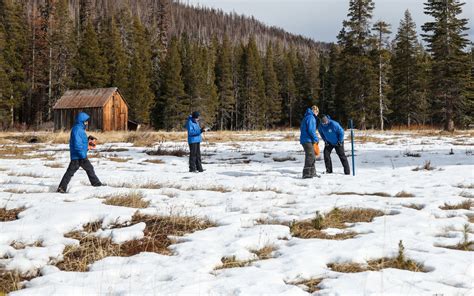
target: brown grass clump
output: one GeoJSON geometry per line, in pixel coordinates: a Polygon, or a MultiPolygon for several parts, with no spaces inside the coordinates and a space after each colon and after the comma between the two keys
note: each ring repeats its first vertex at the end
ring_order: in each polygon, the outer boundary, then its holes
{"type": "Polygon", "coordinates": [[[156,182],[154,181],[147,181],[149,182],[141,183],[131,183],[127,182],[119,183],[108,183],[107,185],[111,187],[120,188],[140,189],[159,189],[163,188],[166,184],[156,182]]]}
{"type": "Polygon", "coordinates": [[[334,271],[344,273],[355,273],[369,271],[377,271],[388,268],[392,268],[411,271],[414,272],[427,272],[427,271],[422,264],[416,262],[406,258],[405,251],[402,240],[399,243],[399,250],[397,258],[383,258],[369,261],[365,264],[353,263],[334,263],[328,264],[329,268],[334,271]]]}
{"type": "Polygon", "coordinates": [[[36,276],[24,276],[20,274],[20,273],[16,271],[12,271],[0,270],[0,296],[6,295],[11,292],[13,292],[19,290],[23,288],[23,284],[21,284],[25,281],[29,281],[36,276]]]}
{"type": "Polygon", "coordinates": [[[253,262],[261,260],[266,260],[272,258],[273,258],[272,254],[276,249],[276,247],[272,245],[268,245],[258,250],[250,250],[250,252],[254,253],[258,258],[259,259],[245,260],[237,260],[235,256],[229,256],[223,257],[221,258],[221,262],[222,264],[216,267],[215,270],[227,269],[232,268],[236,268],[250,266],[253,262]]]}
{"type": "Polygon", "coordinates": [[[148,159],[144,161],[144,162],[156,164],[164,164],[165,162],[163,160],[159,159],[148,159]]]}
{"type": "Polygon", "coordinates": [[[319,285],[324,279],[322,278],[317,278],[313,279],[303,280],[287,283],[289,284],[301,287],[307,292],[312,294],[313,293],[320,290],[319,285]]]}
{"type": "Polygon", "coordinates": [[[34,193],[44,193],[45,191],[37,189],[30,189],[12,188],[7,188],[9,189],[4,189],[3,192],[5,192],[17,194],[34,193]]]}
{"type": "Polygon", "coordinates": [[[21,208],[11,209],[12,210],[7,210],[4,208],[0,208],[0,222],[4,222],[17,220],[18,218],[18,214],[26,208],[22,207],[21,208]]]}
{"type": "Polygon", "coordinates": [[[335,228],[344,229],[348,227],[346,223],[367,222],[372,222],[375,217],[384,216],[383,212],[379,210],[359,208],[351,208],[343,209],[335,208],[324,216],[317,212],[314,219],[297,222],[292,222],[290,225],[290,230],[293,236],[303,238],[316,238],[325,239],[342,240],[355,237],[357,233],[351,231],[347,232],[339,233],[335,235],[330,235],[322,231],[323,230],[329,228],[335,228]]]}
{"type": "Polygon", "coordinates": [[[410,208],[417,210],[422,210],[425,206],[426,205],[418,204],[412,204],[414,203],[407,205],[402,205],[403,207],[410,208]]]}
{"type": "Polygon", "coordinates": [[[295,157],[287,156],[285,157],[275,157],[274,156],[273,161],[278,162],[294,161],[296,161],[296,158],[295,157]]]}
{"type": "Polygon", "coordinates": [[[127,162],[131,160],[132,160],[132,158],[128,158],[114,157],[108,157],[107,160],[114,162],[123,163],[127,162]]]}
{"type": "Polygon", "coordinates": [[[347,192],[332,192],[328,195],[350,195],[367,196],[372,196],[387,197],[391,197],[391,195],[387,193],[383,192],[365,193],[347,192]]]}
{"type": "Polygon", "coordinates": [[[280,189],[272,187],[268,187],[268,186],[264,188],[257,187],[253,186],[255,187],[247,187],[242,189],[242,192],[264,192],[271,191],[279,194],[283,193],[280,189]]]}
{"type": "Polygon", "coordinates": [[[445,210],[457,210],[461,209],[470,210],[470,208],[474,206],[474,202],[470,200],[466,200],[457,204],[450,205],[446,203],[444,203],[444,206],[441,206],[440,209],[445,210]]]}
{"type": "Polygon", "coordinates": [[[41,175],[33,172],[21,172],[17,173],[13,172],[11,172],[6,175],[10,176],[23,177],[40,178],[44,178],[45,177],[41,175]]]}
{"type": "Polygon", "coordinates": [[[453,246],[440,246],[440,247],[457,250],[466,251],[474,251],[474,241],[470,241],[469,239],[469,235],[472,231],[469,224],[467,223],[466,223],[463,228],[463,237],[461,241],[457,244],[453,246]]]}
{"type": "Polygon", "coordinates": [[[105,198],[104,204],[109,205],[126,207],[137,208],[146,208],[150,205],[150,201],[146,201],[145,202],[143,193],[134,191],[124,194],[116,194],[105,198]]]}
{"type": "Polygon", "coordinates": [[[127,242],[122,245],[122,252],[127,256],[131,256],[143,252],[154,252],[166,255],[171,255],[171,251],[167,248],[175,242],[168,236],[182,236],[186,234],[216,226],[217,225],[209,220],[195,217],[166,216],[152,216],[139,214],[135,214],[132,220],[132,225],[141,222],[146,223],[144,234],[144,238],[127,242]]]}
{"type": "Polygon", "coordinates": [[[467,198],[474,198],[474,194],[471,193],[467,191],[462,191],[459,195],[459,196],[467,198]]]}
{"type": "Polygon", "coordinates": [[[187,150],[184,149],[179,147],[176,147],[172,149],[164,149],[164,148],[160,146],[152,150],[146,151],[146,154],[152,156],[171,156],[182,157],[187,155],[188,154],[187,150]]]}
{"type": "Polygon", "coordinates": [[[165,255],[172,255],[171,251],[167,248],[175,242],[168,236],[178,236],[216,226],[210,220],[193,217],[170,216],[164,217],[135,214],[132,219],[131,224],[136,224],[142,222],[146,224],[144,232],[144,238],[136,240],[129,241],[122,244],[116,244],[109,238],[100,238],[90,234],[100,229],[101,221],[86,224],[83,231],[78,231],[70,232],[64,236],[79,240],[79,244],[66,247],[63,254],[63,260],[57,264],[57,267],[66,271],[87,271],[90,264],[109,256],[119,256],[126,257],[135,255],[144,252],[154,252],[165,255]]]}
{"type": "Polygon", "coordinates": [[[58,162],[55,162],[51,163],[45,163],[44,166],[52,168],[64,168],[64,165],[62,163],[58,162]]]}
{"type": "Polygon", "coordinates": [[[465,184],[459,183],[461,184],[457,184],[455,187],[462,189],[474,189],[474,183],[466,184],[465,184]]]}
{"type": "Polygon", "coordinates": [[[402,198],[410,198],[415,197],[415,195],[411,193],[405,191],[402,191],[398,192],[395,196],[395,197],[402,198]]]}
{"type": "Polygon", "coordinates": [[[431,171],[436,169],[436,167],[434,167],[431,163],[431,161],[425,161],[424,165],[420,167],[420,166],[413,169],[411,170],[414,171],[423,171],[421,170],[431,171]]]}

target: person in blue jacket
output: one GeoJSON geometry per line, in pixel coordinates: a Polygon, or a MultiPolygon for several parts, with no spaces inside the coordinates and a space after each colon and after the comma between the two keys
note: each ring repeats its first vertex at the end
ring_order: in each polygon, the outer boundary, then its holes
{"type": "Polygon", "coordinates": [[[340,124],[332,119],[327,115],[323,115],[321,122],[318,128],[319,133],[321,137],[325,142],[324,155],[324,159],[327,173],[332,173],[333,171],[331,157],[331,153],[334,148],[339,157],[344,169],[344,173],[349,176],[350,170],[349,164],[344,150],[344,131],[340,124]]]}
{"type": "Polygon", "coordinates": [[[305,154],[305,162],[303,172],[303,179],[316,177],[316,172],[315,165],[316,157],[314,149],[314,144],[319,142],[316,132],[317,128],[317,116],[319,112],[319,108],[316,106],[311,107],[313,108],[308,108],[301,122],[300,131],[300,143],[303,147],[305,154]]]}
{"type": "Polygon", "coordinates": [[[86,171],[91,185],[95,187],[102,186],[101,182],[96,175],[93,167],[87,157],[89,140],[86,134],[86,130],[90,116],[82,111],[76,117],[71,131],[69,144],[70,150],[70,156],[71,160],[66,172],[63,177],[57,190],[58,192],[63,193],[67,192],[67,187],[71,179],[81,166],[86,171]]]}
{"type": "Polygon", "coordinates": [[[202,140],[202,134],[206,130],[202,128],[199,123],[200,119],[200,113],[195,110],[188,118],[185,126],[187,130],[188,136],[188,143],[190,148],[189,167],[189,172],[203,172],[204,170],[202,166],[200,147],[200,144],[202,140]]]}

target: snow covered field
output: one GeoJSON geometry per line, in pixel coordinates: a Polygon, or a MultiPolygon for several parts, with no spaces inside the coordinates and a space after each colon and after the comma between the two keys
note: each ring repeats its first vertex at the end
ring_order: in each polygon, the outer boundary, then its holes
{"type": "MultiPolygon", "coordinates": [[[[286,141],[293,135],[274,133],[267,134],[265,141],[203,143],[204,174],[188,173],[187,157],[148,155],[144,152],[157,148],[136,147],[125,143],[102,144],[92,160],[98,177],[109,186],[97,188],[90,187],[84,171],[80,170],[72,180],[68,194],[57,194],[55,190],[69,162],[69,153],[66,145],[30,144],[0,145],[0,209],[10,210],[23,208],[16,220],[0,222],[0,274],[16,270],[25,278],[34,277],[10,295],[304,295],[311,291],[325,295],[474,295],[474,257],[473,253],[474,227],[474,140],[471,133],[452,135],[422,135],[409,132],[358,134],[364,143],[358,142],[356,148],[356,176],[344,176],[337,155],[333,152],[334,174],[308,180],[301,179],[303,156],[302,148],[296,140],[286,141]],[[68,272],[58,269],[65,247],[77,245],[78,241],[65,235],[89,223],[100,222],[98,229],[92,229],[91,235],[106,238],[117,244],[143,238],[145,222],[129,225],[137,209],[141,214],[206,218],[217,225],[174,238],[167,255],[146,251],[130,257],[107,257],[88,266],[87,272],[68,272]],[[327,238],[295,238],[289,225],[329,213],[333,208],[342,209],[359,208],[379,210],[384,213],[369,222],[346,223],[345,228],[327,228],[322,230],[327,238]],[[398,257],[400,240],[404,247],[404,256],[422,266],[424,273],[393,268],[363,271],[367,262],[398,257]],[[130,193],[143,195],[147,207],[142,209],[104,204],[105,197],[126,195],[130,193]],[[349,273],[335,271],[334,264],[359,263],[362,271],[349,273]],[[356,234],[348,239],[333,240],[330,236],[349,232],[356,234]],[[269,249],[267,256],[260,256],[258,250],[269,249]],[[430,170],[422,169],[426,161],[431,161],[430,170]],[[308,290],[311,279],[319,286],[308,290]],[[225,268],[229,260],[239,267],[225,268]]],[[[188,149],[184,142],[160,143],[159,148],[167,150],[188,149]]],[[[324,161],[318,161],[316,165],[319,174],[324,171],[324,161]]],[[[349,155],[350,143],[346,140],[346,150],[349,155]]]]}

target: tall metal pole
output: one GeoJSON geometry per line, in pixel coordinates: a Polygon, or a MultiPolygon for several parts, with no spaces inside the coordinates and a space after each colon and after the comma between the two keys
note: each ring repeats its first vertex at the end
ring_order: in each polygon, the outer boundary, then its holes
{"type": "Polygon", "coordinates": [[[355,164],[354,147],[354,137],[353,124],[353,120],[351,119],[350,121],[351,137],[352,156],[352,171],[354,177],[355,175],[355,164]]]}

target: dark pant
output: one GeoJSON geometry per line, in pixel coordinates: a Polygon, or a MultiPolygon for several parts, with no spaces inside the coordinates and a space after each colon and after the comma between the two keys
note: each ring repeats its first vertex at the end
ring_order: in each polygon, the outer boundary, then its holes
{"type": "Polygon", "coordinates": [[[330,156],[333,149],[335,148],[337,154],[344,168],[344,173],[347,175],[351,174],[350,173],[350,169],[349,164],[344,150],[344,146],[342,143],[340,146],[336,146],[329,143],[326,143],[324,150],[324,159],[327,173],[332,173],[333,171],[332,165],[331,156],[330,156]]]}
{"type": "Polygon", "coordinates": [[[203,171],[201,159],[200,144],[201,143],[191,143],[193,144],[189,144],[190,149],[189,166],[189,170],[192,172],[196,171],[196,170],[201,172],[203,171]]]}
{"type": "Polygon", "coordinates": [[[65,191],[67,190],[67,187],[71,179],[80,167],[82,167],[86,172],[90,181],[91,185],[96,186],[100,186],[101,184],[100,180],[99,180],[94,171],[94,169],[92,165],[88,159],[86,158],[87,159],[75,160],[71,160],[71,161],[60,183],[59,188],[65,191]]]}
{"type": "Polygon", "coordinates": [[[314,148],[312,143],[304,143],[306,144],[302,144],[305,154],[305,162],[303,172],[303,178],[311,178],[315,176],[316,174],[315,164],[316,158],[314,148]]]}

